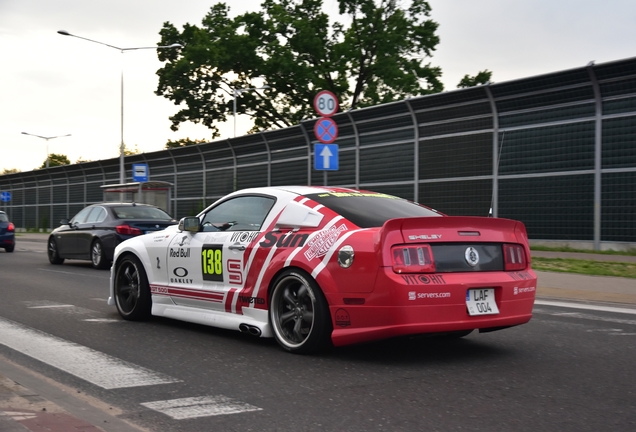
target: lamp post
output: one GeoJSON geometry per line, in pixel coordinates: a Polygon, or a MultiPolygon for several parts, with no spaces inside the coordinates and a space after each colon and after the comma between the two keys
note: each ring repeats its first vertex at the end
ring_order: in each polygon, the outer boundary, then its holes
{"type": "Polygon", "coordinates": [[[248,91],[257,90],[267,89],[271,87],[267,85],[265,85],[260,87],[255,88],[251,88],[233,89],[233,108],[234,130],[234,137],[236,137],[236,128],[237,108],[237,97],[241,94],[248,91]]]}
{"type": "MultiPolygon", "coordinates": [[[[124,75],[123,60],[122,63],[120,93],[120,110],[121,124],[120,133],[121,137],[120,148],[120,182],[122,185],[125,181],[124,154],[125,150],[124,139],[124,75]]],[[[65,36],[70,36],[92,42],[119,50],[123,54],[127,51],[147,49],[163,49],[182,48],[183,46],[177,43],[166,46],[129,47],[125,48],[119,47],[105,43],[83,37],[72,34],[64,30],[58,30],[58,33],[65,36]]]]}
{"type": "Polygon", "coordinates": [[[71,136],[71,134],[67,134],[65,135],[48,137],[32,134],[25,132],[21,132],[22,134],[36,137],[41,138],[46,140],[46,155],[47,153],[46,162],[46,167],[48,170],[49,166],[49,152],[48,141],[55,138],[71,136]]]}

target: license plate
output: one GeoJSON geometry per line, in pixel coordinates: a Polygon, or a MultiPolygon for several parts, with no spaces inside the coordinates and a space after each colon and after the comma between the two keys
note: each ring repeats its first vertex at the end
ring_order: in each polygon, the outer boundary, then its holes
{"type": "Polygon", "coordinates": [[[498,314],[499,312],[495,299],[495,292],[494,288],[487,288],[483,289],[468,289],[466,296],[466,303],[468,311],[471,316],[494,314],[498,314]]]}

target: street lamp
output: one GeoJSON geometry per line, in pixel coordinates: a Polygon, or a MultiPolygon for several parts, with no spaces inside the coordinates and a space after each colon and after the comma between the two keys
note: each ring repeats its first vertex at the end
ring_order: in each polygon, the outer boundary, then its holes
{"type": "Polygon", "coordinates": [[[22,134],[36,137],[41,138],[46,140],[46,155],[47,153],[46,162],[46,167],[48,170],[49,166],[49,152],[48,141],[55,138],[71,136],[71,134],[67,134],[65,135],[48,137],[32,134],[25,132],[21,132],[22,134]]]}
{"type": "MultiPolygon", "coordinates": [[[[121,99],[120,109],[121,123],[121,128],[120,135],[121,133],[120,152],[120,182],[122,185],[125,181],[124,154],[125,150],[124,139],[124,77],[123,62],[122,60],[120,100],[121,99]]],[[[146,49],[163,49],[182,48],[183,46],[177,43],[166,46],[131,47],[123,48],[101,42],[83,37],[72,34],[64,30],[58,30],[58,33],[62,35],[75,37],[81,39],[103,45],[119,50],[122,54],[127,51],[146,49]]]]}
{"type": "Polygon", "coordinates": [[[234,129],[234,137],[236,137],[236,127],[237,107],[237,97],[241,94],[248,91],[257,90],[267,89],[271,87],[267,85],[264,85],[264,86],[253,88],[233,89],[233,107],[234,129]]]}

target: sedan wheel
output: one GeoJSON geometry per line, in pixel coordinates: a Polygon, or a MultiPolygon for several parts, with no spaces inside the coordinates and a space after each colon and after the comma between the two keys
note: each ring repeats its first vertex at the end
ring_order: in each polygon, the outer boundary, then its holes
{"type": "Polygon", "coordinates": [[[58,251],[57,244],[54,238],[50,237],[48,241],[47,252],[49,260],[51,264],[62,264],[64,260],[63,258],[60,258],[58,251]]]}
{"type": "Polygon", "coordinates": [[[121,259],[116,265],[114,284],[114,295],[117,308],[119,313],[124,319],[133,321],[149,319],[151,312],[151,298],[146,273],[140,261],[134,255],[128,255],[121,259]]]}
{"type": "Polygon", "coordinates": [[[332,327],[327,301],[317,284],[309,275],[297,270],[288,270],[280,275],[274,284],[270,306],[270,318],[276,340],[285,350],[295,353],[308,353],[316,351],[325,346],[330,342],[332,327]]]}
{"type": "Polygon", "coordinates": [[[90,255],[93,267],[99,269],[104,269],[108,267],[108,262],[105,257],[103,248],[102,244],[99,239],[94,241],[91,247],[90,255]]]}

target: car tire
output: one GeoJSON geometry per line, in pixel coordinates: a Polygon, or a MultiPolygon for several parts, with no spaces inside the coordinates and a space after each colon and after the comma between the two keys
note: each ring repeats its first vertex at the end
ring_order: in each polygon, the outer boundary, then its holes
{"type": "Polygon", "coordinates": [[[63,263],[64,259],[59,256],[59,254],[56,241],[53,237],[49,237],[47,244],[47,253],[50,264],[58,265],[63,263]]]}
{"type": "Polygon", "coordinates": [[[13,252],[15,247],[15,245],[10,245],[12,246],[5,247],[5,251],[9,253],[13,252]]]}
{"type": "Polygon", "coordinates": [[[316,281],[303,271],[295,269],[283,271],[276,279],[273,285],[270,302],[270,320],[275,338],[282,348],[292,353],[305,354],[315,352],[328,346],[331,341],[332,324],[328,304],[316,281]]]}
{"type": "Polygon", "coordinates": [[[147,320],[151,315],[151,309],[152,303],[147,276],[143,266],[137,257],[133,255],[126,255],[118,261],[114,274],[114,296],[117,309],[121,317],[127,320],[136,321],[147,320]]]}
{"type": "Polygon", "coordinates": [[[100,240],[95,239],[91,245],[90,253],[90,257],[93,267],[97,269],[104,269],[108,268],[109,261],[105,257],[103,246],[100,240]]]}

